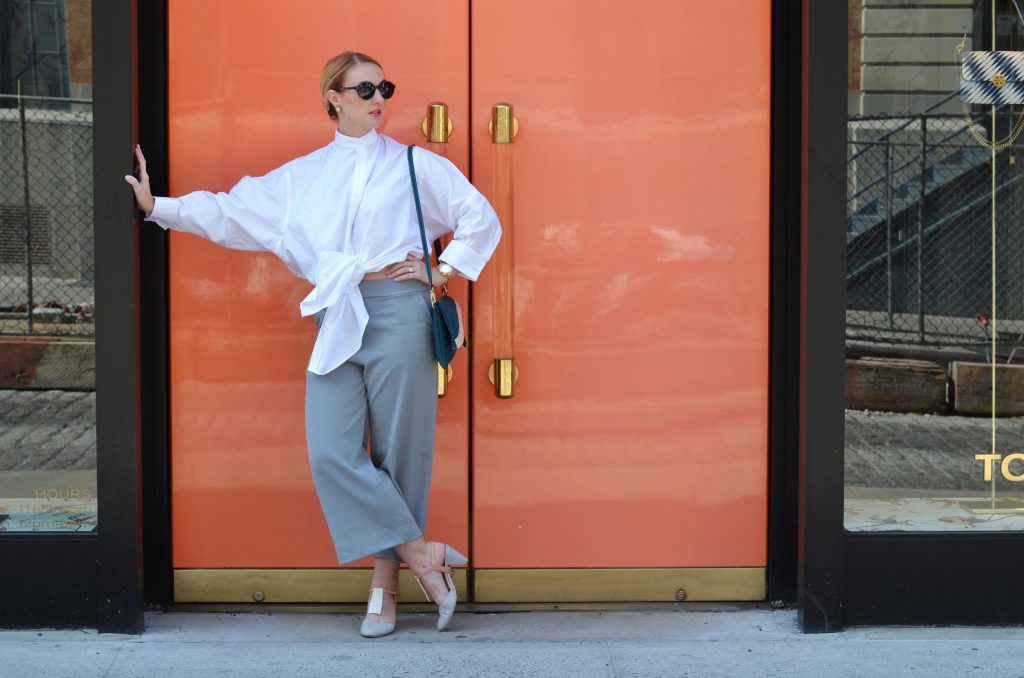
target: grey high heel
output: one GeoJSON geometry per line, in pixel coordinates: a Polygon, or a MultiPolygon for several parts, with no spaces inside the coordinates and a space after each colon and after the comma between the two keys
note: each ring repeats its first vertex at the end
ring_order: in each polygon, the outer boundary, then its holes
{"type": "MultiPolygon", "coordinates": [[[[428,602],[432,600],[421,582],[421,578],[430,572],[435,571],[442,573],[448,589],[448,593],[442,602],[438,602],[439,614],[437,625],[438,631],[444,631],[448,626],[453,616],[457,602],[457,592],[451,576],[451,567],[456,566],[464,566],[468,564],[468,558],[446,544],[443,564],[431,563],[430,568],[425,572],[415,577],[428,602]]],[[[434,550],[431,541],[428,545],[432,561],[434,550]]]]}
{"type": "MultiPolygon", "coordinates": [[[[361,635],[369,638],[373,638],[385,636],[393,632],[395,628],[395,622],[383,622],[370,619],[366,616],[363,621],[360,630],[361,635]]],[[[388,590],[381,587],[375,587],[370,589],[371,594],[367,610],[367,614],[381,614],[383,607],[383,594],[388,593],[395,597],[396,605],[397,603],[397,595],[396,591],[388,590]]]]}

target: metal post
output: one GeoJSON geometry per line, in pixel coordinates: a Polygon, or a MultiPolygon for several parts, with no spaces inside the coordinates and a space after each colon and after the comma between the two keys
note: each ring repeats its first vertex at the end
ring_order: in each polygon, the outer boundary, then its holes
{"type": "Polygon", "coordinates": [[[886,141],[885,170],[886,186],[885,191],[886,213],[886,292],[889,329],[894,330],[893,311],[893,278],[892,239],[892,223],[893,201],[892,183],[893,151],[891,139],[886,141]]]}
{"type": "Polygon", "coordinates": [[[922,114],[921,119],[920,188],[918,212],[917,284],[918,331],[920,340],[923,344],[925,338],[923,274],[924,235],[926,180],[927,158],[927,138],[926,115],[922,114]]]}
{"type": "Polygon", "coordinates": [[[30,215],[30,196],[25,105],[25,101],[21,94],[21,83],[19,79],[17,87],[18,95],[21,143],[23,178],[23,188],[26,261],[27,297],[27,314],[28,332],[32,334],[34,327],[33,311],[34,301],[31,226],[30,215]]]}

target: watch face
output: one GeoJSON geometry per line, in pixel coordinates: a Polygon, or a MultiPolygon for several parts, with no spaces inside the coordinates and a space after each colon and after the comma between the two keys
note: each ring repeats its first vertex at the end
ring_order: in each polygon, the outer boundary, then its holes
{"type": "Polygon", "coordinates": [[[450,265],[446,263],[442,263],[439,267],[440,272],[444,275],[448,276],[452,273],[453,269],[450,265]]]}

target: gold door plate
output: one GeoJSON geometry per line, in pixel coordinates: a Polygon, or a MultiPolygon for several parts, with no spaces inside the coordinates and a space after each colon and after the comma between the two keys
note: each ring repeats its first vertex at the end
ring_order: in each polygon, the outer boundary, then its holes
{"type": "MultiPolygon", "coordinates": [[[[765,567],[731,568],[724,568],[492,569],[474,570],[474,603],[515,603],[525,605],[521,609],[548,609],[552,603],[762,601],[766,599],[765,567]]],[[[366,603],[371,573],[369,569],[328,569],[180,569],[174,571],[174,600],[178,603],[366,603]]],[[[399,601],[423,603],[423,596],[408,570],[400,572],[399,601]]],[[[465,568],[456,568],[453,573],[460,600],[466,600],[467,580],[465,568]]]]}
{"type": "Polygon", "coordinates": [[[475,571],[475,602],[671,602],[692,601],[762,601],[766,599],[765,568],[641,568],[601,569],[500,569],[475,571]]]}
{"type": "MultiPolygon", "coordinates": [[[[335,568],[331,569],[175,569],[174,574],[174,601],[180,603],[327,603],[367,602],[372,570],[360,568],[335,568]]],[[[425,602],[424,597],[412,575],[407,569],[401,569],[399,577],[398,599],[405,602],[425,602]]],[[[466,568],[454,568],[452,574],[460,599],[464,600],[466,593],[466,568]]]]}

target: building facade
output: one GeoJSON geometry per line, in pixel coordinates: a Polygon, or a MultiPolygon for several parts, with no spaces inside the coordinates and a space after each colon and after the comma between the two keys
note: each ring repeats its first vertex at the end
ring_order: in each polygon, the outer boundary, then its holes
{"type": "Polygon", "coordinates": [[[450,287],[469,313],[470,345],[438,379],[439,410],[429,532],[471,554],[457,582],[466,601],[494,605],[747,601],[797,605],[806,632],[832,631],[858,623],[1019,623],[1019,600],[990,570],[1024,550],[1019,500],[1017,349],[1024,332],[1016,223],[1015,109],[959,106],[960,51],[1013,51],[1024,21],[1015,2],[759,2],[521,3],[513,15],[497,2],[393,3],[384,22],[381,8],[313,1],[287,13],[271,2],[7,2],[0,4],[7,52],[0,56],[2,170],[20,178],[0,188],[9,255],[0,274],[0,359],[7,444],[0,459],[0,624],[77,626],[139,633],[144,606],[355,604],[365,599],[369,560],[338,568],[309,476],[302,421],[303,373],[316,328],[296,310],[309,287],[268,254],[230,251],[140,222],[124,180],[135,142],[143,146],[156,195],[223,189],[326,144],[333,129],[319,102],[318,73],[326,59],[349,47],[373,54],[398,86],[383,133],[449,157],[494,204],[505,228],[501,246],[480,280],[450,287]],[[91,165],[59,158],[90,141],[91,165]]]}

